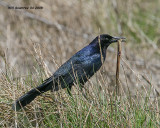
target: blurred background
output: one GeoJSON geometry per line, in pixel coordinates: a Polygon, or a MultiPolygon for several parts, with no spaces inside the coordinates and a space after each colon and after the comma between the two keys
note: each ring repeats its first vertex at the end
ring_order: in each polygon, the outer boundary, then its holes
{"type": "MultiPolygon", "coordinates": [[[[151,123],[155,122],[159,123],[159,113],[160,73],[160,0],[78,0],[4,0],[0,0],[0,119],[0,126],[6,127],[17,126],[17,120],[22,125],[29,127],[32,122],[36,125],[35,121],[40,122],[39,127],[51,116],[55,117],[55,123],[51,120],[53,126],[61,120],[69,124],[75,119],[80,120],[76,113],[74,117],[74,105],[82,106],[82,108],[86,108],[86,103],[89,108],[83,111],[79,110],[80,116],[84,118],[79,121],[75,121],[75,124],[79,123],[85,124],[86,115],[90,110],[93,111],[90,120],[95,124],[93,120],[96,122],[101,121],[105,124],[111,123],[110,127],[115,127],[112,122],[115,118],[118,126],[124,127],[125,122],[127,127],[136,127],[135,124],[139,127],[138,120],[142,120],[142,124],[150,119],[151,123]],[[27,106],[31,111],[27,113],[27,117],[23,112],[17,116],[11,109],[11,105],[14,100],[35,86],[39,84],[53,73],[67,60],[78,51],[87,45],[98,35],[105,33],[114,36],[122,36],[127,38],[127,42],[122,44],[122,52],[120,72],[120,77],[122,96],[126,95],[127,98],[122,98],[122,101],[114,101],[121,104],[122,108],[117,105],[117,109],[124,112],[125,118],[119,114],[120,118],[119,122],[112,114],[110,117],[110,104],[114,98],[110,94],[115,86],[116,63],[117,55],[117,45],[116,43],[109,46],[106,59],[101,69],[92,77],[90,81],[85,84],[86,90],[89,88],[89,98],[95,102],[92,110],[92,104],[84,99],[83,95],[77,95],[80,97],[79,101],[72,105],[72,100],[67,100],[67,104],[70,108],[65,107],[62,109],[54,99],[57,99],[52,95],[38,97],[44,100],[36,100],[27,106]],[[33,7],[33,9],[9,9],[8,7],[33,7]],[[42,102],[47,102],[46,98],[50,96],[52,99],[50,105],[42,102]],[[42,114],[50,110],[46,117],[42,114]],[[26,118],[29,118],[29,126],[26,122],[26,118]],[[133,98],[131,101],[128,97],[128,95],[133,98]],[[58,115],[52,114],[52,112],[59,113],[58,115]],[[34,9],[36,7],[43,7],[40,9],[34,9]],[[142,116],[145,112],[144,122],[142,116]],[[68,115],[73,116],[70,120],[68,115]],[[105,105],[101,106],[102,101],[105,105]],[[103,119],[98,119],[100,117],[103,119]]],[[[58,101],[64,103],[63,98],[60,97],[58,101]]],[[[62,96],[68,96],[62,94],[62,96]]]]}
{"type": "MultiPolygon", "coordinates": [[[[122,57],[123,61],[121,61],[121,79],[124,88],[126,85],[126,79],[128,79],[128,84],[130,88],[141,88],[149,83],[159,92],[160,92],[160,37],[160,9],[158,5],[160,5],[160,0],[154,0],[154,2],[149,0],[101,0],[97,1],[93,0],[69,0],[71,1],[63,0],[40,0],[42,1],[34,0],[6,0],[4,1],[0,1],[0,65],[0,72],[6,72],[6,65],[9,65],[14,77],[27,76],[29,72],[37,77],[36,71],[37,62],[39,66],[45,67],[45,70],[49,76],[62,64],[80,49],[87,45],[99,34],[106,33],[115,36],[123,36],[127,38],[127,42],[122,44],[122,57]],[[43,9],[8,9],[8,6],[19,7],[43,7],[43,9]]],[[[109,82],[108,86],[115,82],[116,57],[117,45],[113,44],[108,48],[107,57],[101,72],[109,82]]]]}

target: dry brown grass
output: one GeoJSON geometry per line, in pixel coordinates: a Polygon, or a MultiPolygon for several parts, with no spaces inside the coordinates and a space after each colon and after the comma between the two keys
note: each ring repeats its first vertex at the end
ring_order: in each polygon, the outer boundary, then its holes
{"type": "MultiPolygon", "coordinates": [[[[149,96],[151,106],[158,106],[154,111],[159,111],[158,98],[160,90],[160,55],[158,43],[160,32],[159,15],[160,10],[157,4],[160,4],[160,0],[153,2],[141,0],[130,1],[124,0],[116,1],[102,0],[98,1],[84,0],[77,1],[71,0],[52,0],[39,1],[37,0],[19,0],[13,1],[7,0],[4,2],[0,1],[0,70],[0,111],[1,125],[6,127],[13,126],[14,119],[16,115],[11,109],[11,104],[14,100],[32,87],[37,85],[48,76],[52,74],[57,68],[67,60],[76,52],[88,44],[97,34],[106,33],[113,35],[122,35],[127,38],[127,43],[122,44],[122,54],[120,76],[122,94],[126,94],[136,98],[149,96]],[[6,4],[16,6],[42,6],[43,10],[10,10],[5,6],[6,4]],[[33,83],[26,83],[32,79],[33,83]],[[14,118],[11,115],[15,114],[14,118]]],[[[107,54],[107,58],[102,68],[85,86],[90,88],[97,84],[97,78],[102,90],[105,89],[109,96],[115,84],[116,54],[116,45],[113,44],[108,50],[107,54]]],[[[35,101],[36,105],[40,105],[39,101],[35,101]]]]}

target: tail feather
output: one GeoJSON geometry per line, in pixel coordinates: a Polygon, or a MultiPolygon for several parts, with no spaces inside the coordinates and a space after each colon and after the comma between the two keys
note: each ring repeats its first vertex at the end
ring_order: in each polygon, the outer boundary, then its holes
{"type": "Polygon", "coordinates": [[[12,109],[17,111],[21,109],[21,108],[25,106],[31,102],[38,96],[40,95],[40,94],[52,89],[53,81],[51,76],[49,79],[48,77],[47,81],[46,79],[44,83],[33,89],[28,92],[22,96],[12,105],[12,109]]]}

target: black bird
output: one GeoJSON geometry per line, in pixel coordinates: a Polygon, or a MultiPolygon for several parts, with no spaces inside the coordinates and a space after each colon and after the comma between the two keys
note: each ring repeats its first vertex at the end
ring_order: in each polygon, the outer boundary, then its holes
{"type": "Polygon", "coordinates": [[[113,37],[107,34],[104,34],[97,36],[91,43],[79,51],[74,55],[59,68],[51,77],[45,80],[42,84],[35,88],[31,90],[19,98],[12,106],[13,110],[19,110],[23,107],[30,103],[32,101],[38,96],[42,93],[43,93],[49,90],[57,91],[61,88],[66,88],[71,89],[72,86],[74,82],[76,82],[77,79],[80,84],[80,85],[84,85],[85,81],[86,83],[88,79],[93,76],[95,72],[99,70],[102,65],[102,64],[106,57],[106,50],[109,45],[114,42],[116,42],[121,39],[122,41],[126,38],[122,37],[113,37]]]}

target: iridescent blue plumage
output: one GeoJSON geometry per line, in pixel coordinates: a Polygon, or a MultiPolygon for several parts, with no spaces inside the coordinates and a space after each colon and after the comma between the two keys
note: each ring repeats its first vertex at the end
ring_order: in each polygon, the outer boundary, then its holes
{"type": "Polygon", "coordinates": [[[39,95],[49,90],[57,91],[61,88],[67,88],[71,89],[72,86],[74,82],[78,82],[77,81],[82,85],[99,70],[106,57],[106,50],[109,45],[114,42],[115,42],[120,39],[125,39],[121,37],[113,37],[109,35],[105,34],[104,34],[97,37],[88,45],[79,51],[74,55],[67,61],[49,78],[45,80],[42,84],[35,88],[31,90],[19,98],[13,106],[12,106],[14,110],[18,110],[30,103],[32,101],[39,95]]]}

